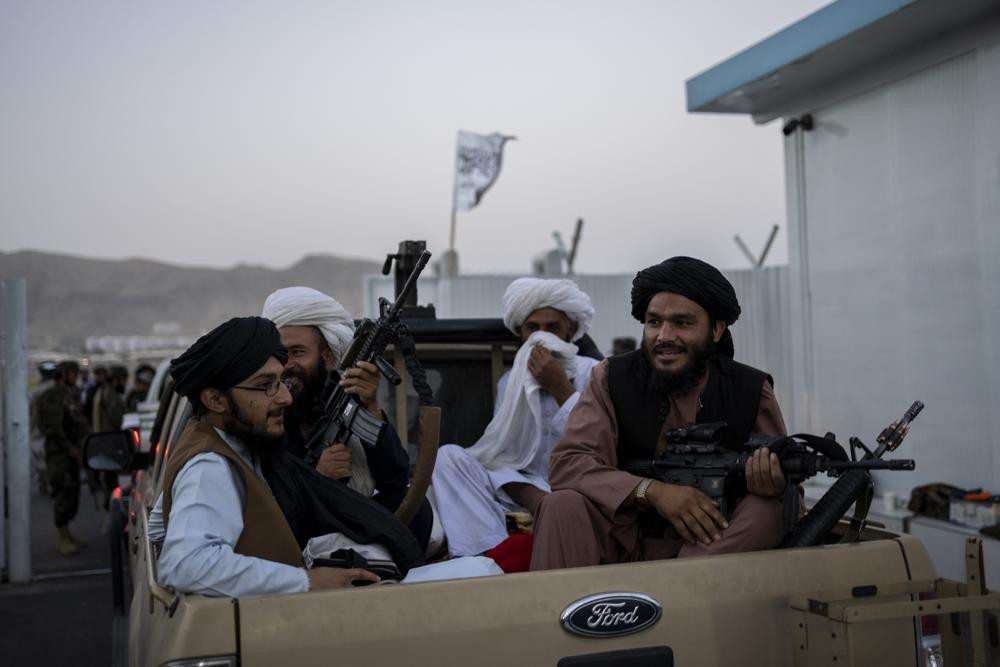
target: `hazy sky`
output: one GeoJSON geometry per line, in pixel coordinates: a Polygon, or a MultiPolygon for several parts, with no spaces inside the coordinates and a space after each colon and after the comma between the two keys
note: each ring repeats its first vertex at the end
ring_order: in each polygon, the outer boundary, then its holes
{"type": "Polygon", "coordinates": [[[503,172],[478,208],[458,215],[458,244],[463,271],[527,271],[532,256],[553,246],[552,229],[569,234],[577,217],[587,220],[576,266],[581,271],[632,271],[675,254],[693,254],[728,268],[747,265],[731,239],[737,231],[756,252],[775,221],[783,226],[771,260],[785,261],[783,172],[779,123],[755,127],[748,117],[686,113],[684,81],[828,3],[820,0],[597,2],[182,2],[3,0],[0,17],[0,251],[32,249],[114,258],[139,256],[178,263],[225,267],[244,262],[283,268],[310,252],[379,258],[405,238],[426,239],[432,252],[447,245],[456,131],[516,134],[505,150],[503,172]]]}

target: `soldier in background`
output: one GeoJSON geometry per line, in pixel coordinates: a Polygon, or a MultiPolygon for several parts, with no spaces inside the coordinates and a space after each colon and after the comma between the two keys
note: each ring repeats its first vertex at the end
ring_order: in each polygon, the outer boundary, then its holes
{"type": "Polygon", "coordinates": [[[122,418],[126,411],[126,405],[124,395],[128,377],[128,371],[124,366],[114,365],[109,368],[106,379],[98,388],[93,397],[91,423],[95,432],[113,431],[121,428],[122,418]]]}
{"type": "Polygon", "coordinates": [[[36,412],[38,428],[44,438],[47,474],[51,496],[54,502],[54,521],[58,535],[57,550],[64,555],[74,555],[82,542],[71,535],[68,525],[76,515],[79,503],[80,483],[80,445],[88,430],[87,424],[80,412],[79,404],[75,397],[75,388],[79,373],[79,365],[74,361],[64,361],[57,365],[55,382],[37,396],[36,412]]]}
{"type": "Polygon", "coordinates": [[[139,403],[145,401],[152,381],[155,375],[155,369],[148,365],[141,365],[136,369],[132,388],[127,393],[125,398],[126,412],[133,412],[137,410],[139,403]]]}
{"type": "Polygon", "coordinates": [[[97,392],[107,379],[107,368],[103,366],[97,366],[93,368],[93,383],[86,386],[84,390],[83,405],[83,413],[88,423],[92,425],[92,419],[94,402],[94,398],[97,392]]]}
{"type": "Polygon", "coordinates": [[[92,383],[90,376],[90,370],[88,366],[81,366],[77,384],[81,402],[85,399],[86,392],[92,383]]]}
{"type": "MultiPolygon", "coordinates": [[[[120,365],[113,365],[108,369],[107,378],[99,387],[94,396],[91,422],[94,432],[101,432],[121,430],[123,418],[126,411],[125,392],[128,376],[128,369],[120,365]]],[[[95,496],[99,495],[101,509],[108,510],[111,493],[118,484],[116,472],[93,472],[91,489],[95,496]]],[[[108,519],[107,514],[102,525],[102,533],[106,527],[108,519]]]]}
{"type": "Polygon", "coordinates": [[[40,494],[49,496],[49,490],[45,465],[44,438],[39,428],[38,419],[38,397],[57,382],[57,364],[53,361],[45,361],[36,366],[40,381],[31,391],[29,401],[30,445],[32,464],[32,472],[40,494]]]}
{"type": "Polygon", "coordinates": [[[627,353],[637,349],[637,342],[635,338],[630,336],[615,337],[612,342],[612,349],[609,356],[615,356],[627,353]]]}

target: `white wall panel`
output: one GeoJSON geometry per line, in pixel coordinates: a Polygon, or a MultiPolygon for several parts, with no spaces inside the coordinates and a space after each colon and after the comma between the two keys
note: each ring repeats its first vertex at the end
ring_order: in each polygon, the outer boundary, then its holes
{"type": "MultiPolygon", "coordinates": [[[[995,338],[1000,324],[998,259],[998,204],[1000,157],[997,46],[978,49],[813,114],[817,127],[802,137],[804,173],[799,173],[793,148],[796,134],[787,140],[790,223],[793,227],[791,268],[793,295],[807,289],[807,301],[792,299],[794,331],[808,318],[814,367],[810,429],[857,435],[867,441],[916,398],[928,404],[899,454],[917,458],[917,472],[880,475],[881,485],[905,495],[916,484],[937,481],[1000,490],[1000,454],[995,420],[1000,366],[995,338]],[[796,209],[797,199],[804,195],[806,207],[796,209]]],[[[792,366],[804,365],[810,348],[800,346],[792,366]]]]}

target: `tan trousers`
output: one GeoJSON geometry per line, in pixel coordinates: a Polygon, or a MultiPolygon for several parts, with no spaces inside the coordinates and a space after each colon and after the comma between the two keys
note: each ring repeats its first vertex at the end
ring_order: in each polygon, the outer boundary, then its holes
{"type": "Polygon", "coordinates": [[[708,545],[686,543],[669,525],[662,538],[642,537],[635,522],[616,524],[603,515],[595,505],[579,492],[564,489],[555,491],[544,498],[535,519],[534,541],[532,553],[531,570],[541,570],[678,557],[685,557],[769,549],[778,545],[783,537],[781,498],[764,498],[752,495],[745,498],[734,508],[728,528],[721,531],[721,538],[708,545]]]}

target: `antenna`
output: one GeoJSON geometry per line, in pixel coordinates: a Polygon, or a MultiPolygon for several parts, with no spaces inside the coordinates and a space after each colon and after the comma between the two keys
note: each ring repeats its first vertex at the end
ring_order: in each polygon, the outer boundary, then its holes
{"type": "Polygon", "coordinates": [[[567,274],[572,275],[574,271],[574,264],[580,240],[584,222],[583,218],[578,218],[576,224],[571,247],[567,260],[567,274]]]}
{"type": "Polygon", "coordinates": [[[573,269],[582,231],[583,223],[583,218],[578,218],[575,227],[571,246],[568,252],[561,234],[558,230],[553,231],[552,235],[556,243],[558,253],[566,265],[566,275],[573,275],[573,269]]]}

